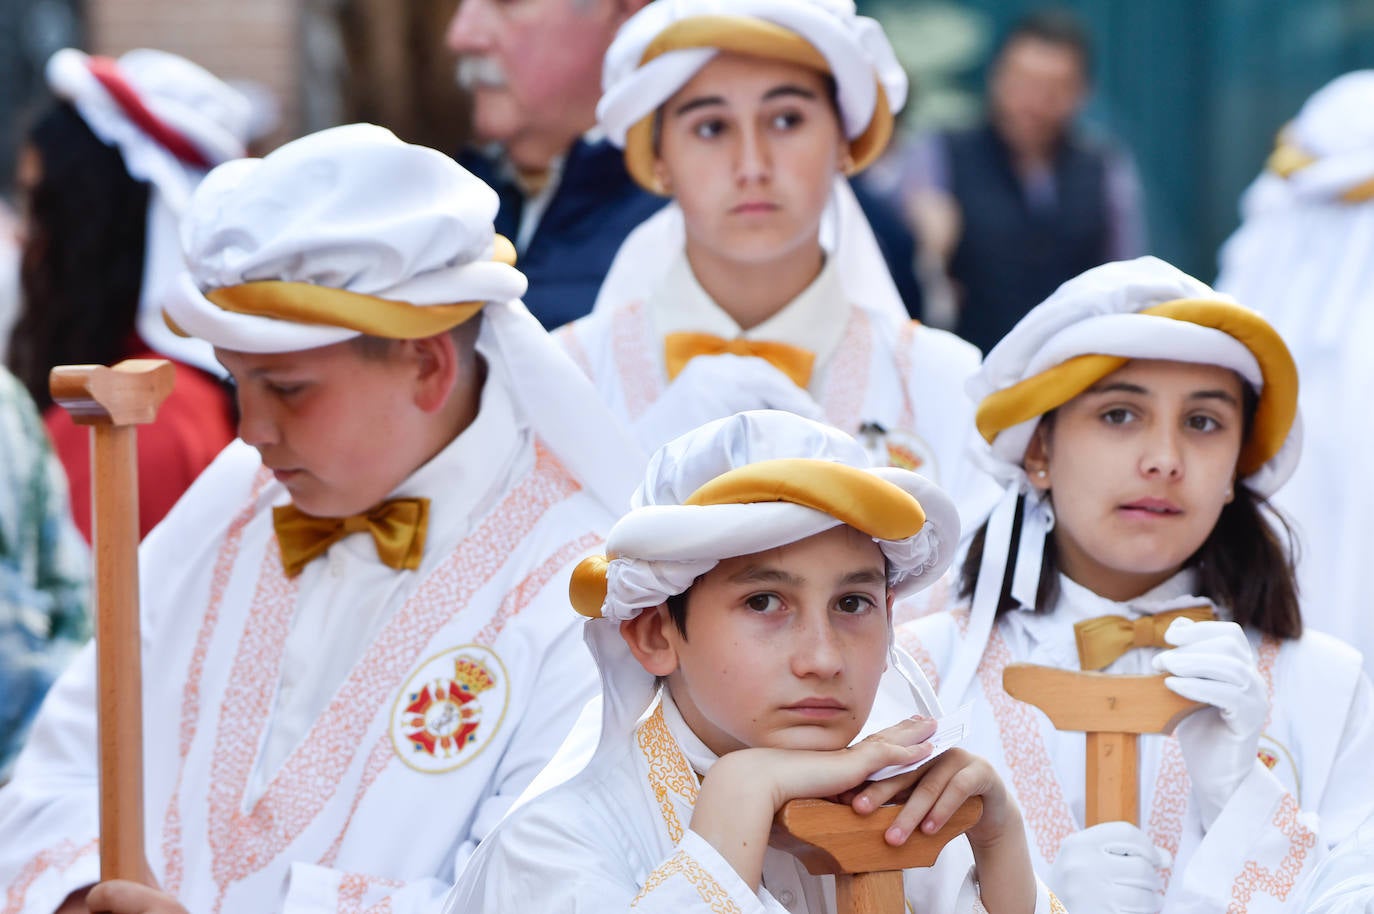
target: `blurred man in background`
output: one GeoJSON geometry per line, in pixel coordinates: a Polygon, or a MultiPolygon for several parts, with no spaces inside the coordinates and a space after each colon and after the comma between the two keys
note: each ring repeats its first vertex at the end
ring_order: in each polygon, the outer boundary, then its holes
{"type": "Polygon", "coordinates": [[[639,188],[627,175],[620,152],[596,130],[595,106],[601,94],[602,60],[619,25],[648,0],[461,0],[447,31],[446,44],[459,57],[458,80],[473,96],[473,133],[481,147],[461,153],[459,161],[497,190],[502,200],[495,229],[516,243],[520,268],[531,280],[525,304],[546,327],[555,328],[590,311],[598,289],[625,234],[662,206],[664,200],[639,188]]]}
{"type": "Polygon", "coordinates": [[[971,129],[934,135],[917,147],[906,167],[905,198],[919,238],[944,262],[960,306],[955,331],[987,352],[1024,313],[1066,280],[1102,262],[1135,257],[1145,250],[1138,175],[1128,153],[1086,136],[1073,125],[1091,88],[1092,50],[1083,25],[1063,11],[1041,11],[1015,24],[989,68],[987,118],[971,129]]]}

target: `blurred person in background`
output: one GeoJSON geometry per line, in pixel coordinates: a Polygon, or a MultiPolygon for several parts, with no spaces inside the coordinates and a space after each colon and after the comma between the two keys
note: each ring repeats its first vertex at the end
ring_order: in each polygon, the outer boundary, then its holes
{"type": "Polygon", "coordinates": [[[1217,287],[1266,315],[1290,346],[1302,376],[1300,398],[1305,417],[1303,461],[1275,502],[1295,524],[1299,538],[1298,578],[1306,616],[1313,626],[1344,639],[1370,657],[1374,655],[1374,618],[1361,608],[1367,603],[1367,563],[1374,541],[1374,485],[1359,455],[1369,454],[1374,441],[1356,399],[1374,386],[1374,363],[1368,353],[1374,342],[1374,69],[1344,74],[1313,95],[1281,134],[1266,167],[1241,199],[1242,224],[1221,250],[1217,287]]]}
{"type": "Polygon", "coordinates": [[[502,202],[495,229],[515,242],[521,269],[531,281],[525,301],[531,312],[550,330],[587,313],[624,235],[661,207],[663,200],[641,189],[628,175],[619,152],[596,126],[595,106],[601,94],[602,61],[616,29],[647,0],[461,0],[445,35],[448,48],[459,56],[458,79],[473,96],[473,132],[480,147],[463,151],[458,161],[497,190],[502,202]]]}
{"type": "Polygon", "coordinates": [[[4,362],[14,323],[17,318],[20,298],[18,281],[20,254],[17,218],[8,204],[0,198],[0,363],[4,362]]]}
{"type": "Polygon", "coordinates": [[[48,371],[60,364],[112,364],[128,358],[168,357],[177,365],[176,387],[153,422],[139,433],[140,532],[145,535],[234,435],[231,399],[219,380],[222,373],[208,344],[176,336],[162,319],[162,303],[181,265],[177,235],[177,217],[198,181],[212,165],[243,155],[250,110],[242,96],[210,73],[180,57],[156,50],[134,50],[116,61],[65,48],[49,60],[46,80],[57,99],[33,122],[20,153],[17,176],[21,213],[21,312],[11,340],[8,363],[41,409],[55,449],[68,475],[77,525],[90,538],[90,468],[88,432],[52,403],[48,390],[48,371]]]}
{"type": "Polygon", "coordinates": [[[1074,127],[1091,88],[1092,48],[1085,28],[1066,11],[1044,10],[1031,14],[1012,27],[989,68],[987,118],[971,129],[935,134],[916,144],[904,167],[903,196],[917,236],[945,265],[959,305],[955,331],[986,353],[1024,314],[1066,280],[1102,262],[1133,258],[1145,252],[1145,234],[1139,178],[1129,154],[1074,127]]]}
{"type": "Polygon", "coordinates": [[[71,519],[65,477],[51,450],[41,420],[24,387],[7,371],[0,367],[0,785],[8,779],[12,763],[23,743],[31,722],[51,684],[90,635],[87,550],[71,519]]]}

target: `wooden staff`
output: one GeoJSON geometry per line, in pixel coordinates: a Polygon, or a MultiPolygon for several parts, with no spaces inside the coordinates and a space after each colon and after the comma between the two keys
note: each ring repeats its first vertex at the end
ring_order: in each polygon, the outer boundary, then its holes
{"type": "Polygon", "coordinates": [[[947,843],[976,824],[982,814],[982,798],[972,798],[965,802],[936,834],[914,833],[898,848],[887,844],[883,837],[902,807],[895,805],[881,807],[865,817],[855,813],[849,805],[814,799],[794,800],[784,805],[775,818],[770,844],[795,855],[812,875],[835,875],[838,914],[903,914],[906,910],[902,871],[910,868],[931,866],[947,843]]]}
{"type": "Polygon", "coordinates": [[[92,426],[92,548],[94,564],[100,799],[100,851],[102,880],[121,879],[151,884],[144,849],[143,807],[141,654],[137,552],[139,537],[136,425],[150,423],[174,385],[174,367],[165,360],[127,360],[111,368],[100,366],[65,366],[52,369],[49,386],[54,400],[66,409],[76,423],[92,426]]]}
{"type": "Polygon", "coordinates": [[[1125,821],[1139,826],[1138,734],[1146,733],[1171,733],[1179,721],[1204,705],[1179,696],[1164,685],[1164,675],[1119,675],[1065,670],[1030,664],[1009,664],[1002,675],[1005,692],[1042,710],[1058,730],[1086,732],[1086,792],[1085,827],[1109,821],[1125,821]]]}

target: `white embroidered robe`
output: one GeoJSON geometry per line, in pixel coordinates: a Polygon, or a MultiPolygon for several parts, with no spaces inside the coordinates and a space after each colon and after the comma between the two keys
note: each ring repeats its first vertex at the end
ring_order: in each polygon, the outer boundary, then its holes
{"type": "MultiPolygon", "coordinates": [[[[536,911],[600,914],[618,911],[732,914],[822,914],[835,911],[834,878],[811,876],[793,856],[772,848],[765,853],[761,889],[753,892],[715,848],[688,828],[701,782],[697,772],[708,773],[716,757],[684,722],[666,689],[656,690],[653,679],[634,660],[614,625],[591,621],[585,632],[601,670],[604,700],[592,703],[555,759],[497,829],[477,848],[443,909],[446,914],[497,914],[536,911]]],[[[912,909],[933,914],[980,914],[983,910],[974,878],[972,850],[962,837],[950,842],[932,868],[907,871],[903,882],[912,909]]],[[[909,670],[910,681],[889,663],[863,732],[872,732],[916,713],[939,715],[939,702],[909,658],[893,657],[909,670]]],[[[1042,884],[1037,885],[1036,914],[1062,914],[1064,908],[1042,884]]]]}
{"type": "Polygon", "coordinates": [[[668,333],[687,331],[784,343],[813,351],[817,358],[808,390],[830,423],[864,442],[879,462],[914,469],[940,484],[956,501],[964,518],[978,517],[990,508],[1000,491],[965,455],[974,434],[973,407],[964,393],[964,381],[979,367],[979,350],[954,335],[910,321],[896,321],[849,302],[832,258],[806,290],[771,318],[745,332],[709,296],[697,281],[684,255],[679,255],[657,288],[648,298],[595,312],[556,331],[555,337],[594,383],[605,404],[632,426],[660,396],[668,385],[663,342],[668,333]],[[860,433],[875,426],[883,432],[860,433]]]}
{"type": "MultiPolygon", "coordinates": [[[[1368,777],[1368,761],[1374,754],[1374,689],[1362,671],[1360,656],[1345,644],[1315,631],[1282,643],[1251,633],[1250,639],[1270,693],[1271,708],[1254,769],[1205,834],[1192,801],[1189,778],[1176,737],[1140,736],[1141,828],[1175,857],[1166,877],[1165,914],[1252,914],[1293,910],[1302,883],[1332,845],[1350,835],[1374,809],[1374,781],[1368,777]]],[[[1111,614],[1134,618],[1191,592],[1192,576],[1185,571],[1132,604],[1112,603],[1061,577],[1061,598],[1050,614],[1013,611],[998,618],[976,674],[963,696],[940,693],[946,707],[974,703],[972,735],[965,748],[989,759],[1015,793],[1023,812],[1037,872],[1045,878],[1064,838],[1083,826],[1085,786],[1085,739],[1082,733],[1058,732],[1037,708],[1011,698],[1001,687],[1003,669],[1011,662],[1026,662],[1077,670],[1079,666],[1072,626],[1078,620],[1111,614]]],[[[968,611],[958,609],[923,617],[898,628],[897,639],[915,658],[936,685],[965,646],[968,611]]],[[[1136,648],[1105,669],[1109,673],[1154,674],[1150,661],[1159,648],[1136,648]]]]}
{"type": "MultiPolygon", "coordinates": [[[[612,519],[586,495],[548,449],[517,421],[507,393],[493,374],[487,381],[478,420],[394,493],[432,498],[428,538],[419,570],[395,573],[380,563],[368,534],[347,536],[293,579],[283,573],[269,509],[288,500],[251,448],[236,441],[202,476],[141,549],[147,856],[158,884],[194,913],[424,911],[445,895],[462,863],[551,756],[596,685],[595,670],[566,599],[571,566],[598,546],[612,519]]],[[[11,784],[0,793],[0,912],[50,914],[71,890],[98,881],[93,652],[88,648],[53,690],[11,784]]]]}

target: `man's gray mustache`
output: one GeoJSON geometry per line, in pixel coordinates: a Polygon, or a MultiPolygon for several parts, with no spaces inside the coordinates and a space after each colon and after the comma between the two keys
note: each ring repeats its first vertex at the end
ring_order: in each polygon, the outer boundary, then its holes
{"type": "Polygon", "coordinates": [[[467,56],[459,59],[456,69],[456,80],[460,88],[470,91],[480,88],[505,88],[507,83],[506,76],[502,67],[493,57],[467,56]]]}

